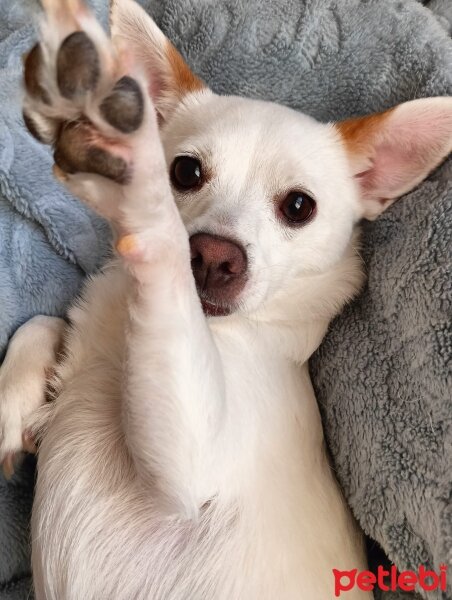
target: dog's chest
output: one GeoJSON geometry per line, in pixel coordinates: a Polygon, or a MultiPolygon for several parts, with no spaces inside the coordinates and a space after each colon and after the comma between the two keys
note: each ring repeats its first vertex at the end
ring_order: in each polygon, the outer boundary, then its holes
{"type": "MultiPolygon", "coordinates": [[[[148,597],[184,598],[183,590],[157,597],[154,586],[173,585],[180,568],[193,588],[215,581],[229,597],[259,597],[272,599],[278,596],[276,586],[290,574],[295,574],[284,597],[293,598],[290,589],[315,589],[317,582],[309,579],[313,565],[309,554],[330,557],[324,548],[331,546],[330,519],[348,526],[348,520],[323,454],[321,423],[307,371],[286,358],[254,329],[235,329],[233,321],[227,333],[212,329],[221,360],[225,388],[224,433],[217,454],[206,461],[206,484],[215,507],[215,498],[221,497],[222,502],[212,514],[208,529],[201,527],[192,531],[189,524],[172,523],[153,508],[152,494],[144,494],[133,473],[121,432],[121,393],[120,378],[126,322],[125,283],[120,273],[113,270],[88,284],[85,307],[73,311],[74,330],[69,340],[69,358],[62,368],[63,388],[59,412],[41,449],[38,489],[34,512],[34,527],[42,531],[44,522],[52,521],[53,527],[45,527],[46,562],[60,572],[63,560],[86,573],[86,583],[94,590],[102,570],[115,572],[119,558],[132,566],[136,556],[145,556],[154,579],[145,571],[135,573],[142,590],[148,586],[148,597]],[[52,550],[59,547],[57,533],[63,521],[72,542],[65,545],[65,554],[52,550]],[[100,549],[96,566],[85,561],[93,544],[100,549]],[[279,567],[263,571],[257,557],[261,554],[279,567]],[[256,577],[244,579],[240,565],[248,562],[256,577]],[[314,530],[316,534],[316,552],[303,542],[314,530]],[[127,543],[116,552],[119,537],[127,543]],[[74,479],[78,482],[76,495],[71,486],[74,479]],[[213,556],[221,556],[221,561],[211,562],[213,556]],[[164,564],[159,562],[162,556],[169,558],[164,564]],[[291,557],[287,562],[280,562],[283,556],[291,557]],[[216,535],[206,533],[211,526],[216,535]],[[55,502],[61,509],[55,513],[55,502]],[[193,564],[203,564],[195,570],[193,564]]],[[[342,531],[333,554],[347,554],[342,545],[342,531]]],[[[111,580],[112,594],[120,582],[111,580]]]]}

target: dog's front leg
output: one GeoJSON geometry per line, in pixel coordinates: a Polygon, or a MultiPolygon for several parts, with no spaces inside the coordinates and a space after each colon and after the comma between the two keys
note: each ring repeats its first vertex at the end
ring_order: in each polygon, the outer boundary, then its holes
{"type": "Polygon", "coordinates": [[[188,236],[174,201],[159,135],[155,113],[147,99],[143,125],[133,141],[133,169],[129,182],[121,186],[114,224],[119,235],[116,247],[124,263],[129,279],[127,326],[123,387],[123,413],[126,441],[140,478],[157,493],[162,508],[192,517],[213,492],[204,483],[204,475],[214,451],[216,431],[220,423],[223,397],[222,372],[218,355],[202,310],[191,269],[188,236]]]}
{"type": "MultiPolygon", "coordinates": [[[[162,162],[161,180],[156,188],[155,208],[146,219],[129,204],[128,211],[129,226],[135,223],[135,234],[127,235],[119,241],[118,247],[126,262],[130,276],[130,289],[128,297],[128,329],[126,339],[123,397],[124,407],[124,424],[127,442],[140,477],[151,486],[157,486],[161,497],[170,510],[176,509],[193,516],[212,491],[204,485],[204,473],[214,452],[216,431],[219,427],[223,395],[222,374],[216,350],[200,305],[190,267],[190,259],[187,235],[175,206],[162,162]]],[[[136,193],[147,197],[145,188],[136,193]]]]}
{"type": "Polygon", "coordinates": [[[0,465],[8,477],[14,473],[14,463],[23,450],[35,452],[34,441],[36,437],[40,438],[53,411],[53,404],[46,401],[47,385],[51,379],[62,347],[66,322],[60,318],[37,315],[18,328],[10,340],[7,353],[0,369],[0,465]]]}
{"type": "Polygon", "coordinates": [[[111,222],[117,234],[117,250],[123,261],[128,282],[128,301],[122,387],[125,439],[139,477],[156,495],[169,510],[192,516],[213,491],[203,484],[207,461],[212,457],[223,398],[221,368],[197,295],[191,271],[188,238],[173,198],[158,128],[156,113],[148,93],[149,83],[141,67],[135,68],[131,56],[115,48],[92,16],[81,3],[64,2],[63,7],[49,0],[46,4],[47,18],[42,27],[42,42],[32,50],[25,64],[25,117],[31,132],[42,141],[53,144],[55,150],[56,174],[72,191],[111,222]]]}

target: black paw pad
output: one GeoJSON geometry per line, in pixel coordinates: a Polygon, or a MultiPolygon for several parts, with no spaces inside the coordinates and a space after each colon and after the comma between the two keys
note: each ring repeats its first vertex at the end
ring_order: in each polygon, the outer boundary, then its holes
{"type": "Polygon", "coordinates": [[[46,104],[50,104],[50,100],[47,93],[40,83],[40,71],[43,60],[42,57],[42,50],[40,44],[36,44],[28,54],[25,59],[24,64],[24,81],[27,92],[32,96],[39,99],[46,104]]]}
{"type": "Polygon", "coordinates": [[[57,61],[57,81],[60,92],[62,96],[68,99],[73,99],[95,89],[100,75],[100,63],[98,54],[95,45],[91,40],[84,32],[78,31],[68,36],[63,42],[58,52],[57,61]]]}
{"type": "Polygon", "coordinates": [[[118,183],[123,184],[127,183],[129,180],[129,168],[126,162],[122,158],[115,156],[100,148],[92,147],[88,150],[87,158],[87,162],[91,171],[113,180],[118,183]]]}
{"type": "Polygon", "coordinates": [[[143,120],[144,110],[144,100],[142,92],[137,82],[129,76],[123,76],[116,84],[113,89],[111,94],[103,101],[100,107],[100,111],[103,117],[107,122],[118,130],[124,133],[131,133],[139,128],[143,120]]]}
{"type": "Polygon", "coordinates": [[[129,176],[129,166],[123,159],[108,152],[104,148],[97,147],[90,142],[91,133],[91,129],[89,124],[85,122],[74,122],[64,126],[59,137],[55,148],[54,159],[55,163],[65,172],[71,174],[80,172],[93,173],[106,177],[120,183],[127,183],[129,176]]]}

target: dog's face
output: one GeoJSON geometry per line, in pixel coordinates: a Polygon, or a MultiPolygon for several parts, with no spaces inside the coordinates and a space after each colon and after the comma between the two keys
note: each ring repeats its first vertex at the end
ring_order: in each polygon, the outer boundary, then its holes
{"type": "Polygon", "coordinates": [[[293,110],[273,104],[234,97],[222,97],[206,92],[188,96],[161,132],[176,200],[190,237],[192,253],[192,267],[206,312],[216,314],[239,310],[250,312],[259,307],[282,287],[306,274],[323,271],[331,267],[343,253],[350,239],[353,226],[361,215],[356,188],[350,175],[344,149],[337,131],[293,110]]]}
{"type": "Polygon", "coordinates": [[[210,315],[223,316],[240,310],[249,314],[263,309],[273,297],[302,292],[305,280],[313,275],[328,272],[340,262],[350,242],[354,226],[361,217],[375,218],[399,196],[414,187],[452,150],[452,98],[440,98],[410,102],[380,114],[334,124],[321,124],[307,116],[285,107],[266,102],[214,94],[192,73],[182,58],[155,24],[133,0],[114,0],[112,7],[112,35],[141,61],[148,74],[149,90],[161,120],[161,134],[176,201],[190,238],[193,272],[205,312],[210,315]]]}

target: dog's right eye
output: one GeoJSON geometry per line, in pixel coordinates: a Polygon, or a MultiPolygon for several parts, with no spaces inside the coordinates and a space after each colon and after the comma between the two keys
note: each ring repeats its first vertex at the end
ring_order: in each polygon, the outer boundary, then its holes
{"type": "Polygon", "coordinates": [[[202,185],[202,170],[201,165],[198,159],[192,156],[177,156],[174,160],[171,167],[170,174],[171,180],[174,186],[179,190],[186,191],[191,189],[198,188],[202,185]]]}

